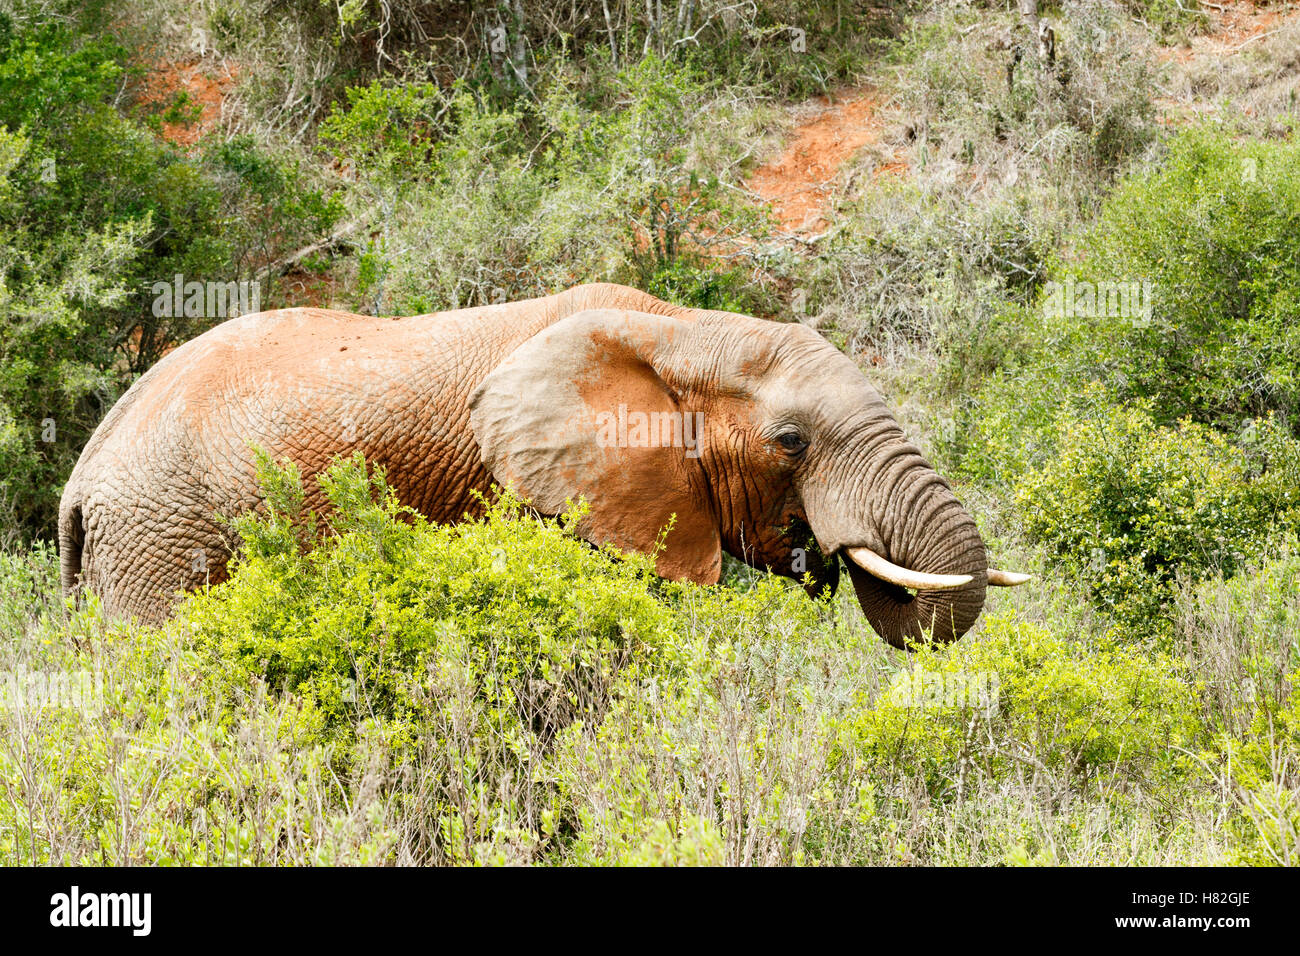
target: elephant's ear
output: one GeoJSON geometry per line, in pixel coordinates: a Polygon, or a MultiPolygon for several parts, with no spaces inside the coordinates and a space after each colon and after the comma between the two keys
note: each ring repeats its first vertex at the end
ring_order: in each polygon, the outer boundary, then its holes
{"type": "Polygon", "coordinates": [[[673,514],[676,521],[656,562],[662,576],[715,584],[721,571],[720,536],[700,461],[702,415],[684,407],[657,364],[685,350],[692,325],[681,320],[644,313],[605,309],[575,313],[526,340],[483,381],[470,398],[470,420],[485,465],[500,485],[512,487],[542,513],[562,513],[567,499],[586,498],[591,509],[577,530],[590,541],[648,554],[673,514]]]}

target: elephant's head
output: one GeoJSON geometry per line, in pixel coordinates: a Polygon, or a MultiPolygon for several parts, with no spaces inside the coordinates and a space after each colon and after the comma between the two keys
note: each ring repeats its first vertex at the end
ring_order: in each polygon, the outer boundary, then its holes
{"type": "Polygon", "coordinates": [[[591,509],[578,530],[591,541],[650,553],[673,514],[677,518],[656,560],[660,574],[709,584],[718,581],[723,549],[752,565],[797,578],[811,573],[814,593],[836,585],[843,556],[864,614],[883,639],[900,648],[927,633],[934,641],[952,642],[972,626],[982,608],[987,584],[1016,583],[1022,577],[991,571],[975,524],[943,480],[904,436],[880,397],[852,361],[809,328],[723,313],[683,313],[679,317],[610,309],[579,312],[550,326],[518,347],[473,393],[470,420],[486,466],[500,484],[512,486],[542,512],[559,513],[569,498],[586,497],[591,509]]]}

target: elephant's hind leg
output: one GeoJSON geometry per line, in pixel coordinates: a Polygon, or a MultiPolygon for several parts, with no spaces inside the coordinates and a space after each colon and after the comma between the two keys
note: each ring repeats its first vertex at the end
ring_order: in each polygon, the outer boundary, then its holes
{"type": "Polygon", "coordinates": [[[184,592],[225,580],[227,553],[215,521],[194,522],[191,516],[178,515],[175,511],[146,513],[134,508],[130,514],[119,508],[105,508],[92,515],[83,554],[84,582],[100,596],[106,614],[115,618],[135,618],[146,624],[160,624],[170,617],[184,592]]]}

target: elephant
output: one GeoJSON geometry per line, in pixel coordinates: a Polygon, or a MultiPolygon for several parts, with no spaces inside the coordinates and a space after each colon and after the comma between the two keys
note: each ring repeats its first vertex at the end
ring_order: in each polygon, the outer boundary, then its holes
{"type": "Polygon", "coordinates": [[[974,520],[902,431],[875,388],[851,359],[806,325],[675,306],[631,287],[583,284],[550,296],[426,315],[378,317],[312,308],[291,308],[233,317],[176,348],[140,377],[107,414],[86,445],[62,493],[58,528],[63,589],[95,591],[106,614],[157,624],[166,620],[185,591],[226,580],[232,544],[220,518],[263,506],[255,476],[255,446],[296,464],[305,481],[306,507],[324,514],[330,505],[312,477],[356,450],[380,467],[401,501],[436,523],[473,518],[503,489],[511,488],[539,514],[556,515],[580,497],[589,504],[576,532],[594,544],[654,555],[658,575],[710,585],[720,580],[723,550],[749,564],[800,580],[813,595],[835,588],[842,559],[868,623],[892,646],[956,640],[976,622],[988,586],[1022,583],[1026,576],[992,570],[974,520]]]}

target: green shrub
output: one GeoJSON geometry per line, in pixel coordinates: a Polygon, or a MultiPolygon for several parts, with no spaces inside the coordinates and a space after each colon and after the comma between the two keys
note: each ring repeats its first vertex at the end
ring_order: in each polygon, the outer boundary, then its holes
{"type": "Polygon", "coordinates": [[[0,13],[0,355],[0,543],[54,536],[59,490],[93,428],[132,381],[175,345],[196,335],[227,316],[160,315],[151,286],[182,274],[186,280],[249,281],[285,247],[296,248],[332,224],[338,208],[296,162],[267,155],[245,138],[213,146],[200,157],[183,155],[154,133],[150,121],[159,108],[122,101],[132,53],[110,40],[79,35],[63,23],[41,21],[19,28],[0,13]]]}
{"type": "Polygon", "coordinates": [[[944,452],[961,474],[1003,488],[1057,456],[1058,418],[1096,418],[1111,404],[1145,402],[1155,425],[1172,426],[1182,417],[1218,427],[1240,444],[1252,444],[1256,421],[1275,414],[1276,429],[1300,435],[1297,370],[1300,366],[1300,270],[1300,168],[1294,143],[1235,142],[1211,129],[1195,129],[1174,138],[1162,163],[1153,171],[1131,176],[1108,196],[1097,221],[1066,246],[1049,267],[1035,303],[1001,310],[956,336],[945,376],[971,393],[958,404],[944,452]]]}
{"type": "Polygon", "coordinates": [[[1032,791],[1051,804],[1093,788],[1162,787],[1183,765],[1177,747],[1190,745],[1198,735],[1197,688],[1184,669],[1166,656],[1139,652],[1108,643],[1095,646],[1063,640],[1042,626],[1007,615],[986,615],[981,639],[956,643],[947,654],[928,649],[918,652],[885,692],[847,722],[849,743],[841,758],[855,763],[862,775],[883,775],[885,780],[919,778],[933,800],[959,800],[993,784],[1018,779],[1028,782],[1032,791]]]}
{"type": "MultiPolygon", "coordinates": [[[[370,75],[409,64],[470,80],[477,95],[501,105],[532,98],[548,67],[558,59],[589,76],[656,58],[760,86],[774,94],[801,98],[824,92],[837,81],[851,79],[869,43],[898,29],[903,11],[890,6],[858,6],[821,0],[764,0],[719,8],[688,0],[664,0],[651,9],[616,8],[596,0],[577,0],[562,7],[513,6],[466,9],[451,15],[452,4],[419,0],[391,3],[361,0],[330,6],[311,0],[289,0],[287,18],[297,29],[289,33],[277,19],[262,17],[256,4],[232,3],[206,14],[208,25],[239,62],[261,61],[265,82],[286,87],[302,61],[333,60],[331,75],[370,75]],[[437,16],[442,31],[436,36],[410,25],[437,16]],[[373,39],[386,38],[377,58],[373,39]]],[[[271,104],[284,103],[283,92],[271,104]]]]}
{"type": "MultiPolygon", "coordinates": [[[[331,729],[350,732],[360,711],[410,730],[433,719],[440,692],[461,684],[472,687],[494,732],[522,744],[530,729],[548,735],[577,716],[598,720],[608,688],[621,665],[648,657],[674,633],[675,619],[648,589],[654,573],[647,559],[631,557],[616,563],[564,531],[581,513],[570,512],[562,524],[525,519],[519,502],[508,497],[490,511],[486,521],[437,528],[397,503],[379,471],[368,477],[364,463],[355,459],[332,468],[320,479],[332,509],[310,551],[298,537],[292,508],[302,500],[290,473],[280,475],[268,517],[245,516],[233,522],[246,551],[229,581],[189,600],[182,615],[196,642],[226,664],[237,685],[254,679],[315,701],[331,729]]],[[[263,480],[274,481],[270,465],[263,459],[263,480]]]]}
{"type": "Polygon", "coordinates": [[[639,287],[661,299],[695,308],[754,314],[761,314],[771,310],[773,303],[761,294],[745,272],[736,268],[718,268],[697,255],[688,255],[658,265],[639,287]]]}
{"type": "Polygon", "coordinates": [[[1300,447],[1271,418],[1255,427],[1251,446],[1236,445],[1214,429],[1185,420],[1174,427],[1160,426],[1144,406],[1101,406],[1102,414],[1080,420],[1064,415],[1058,420],[1057,455],[1046,466],[1026,474],[1017,485],[1016,498],[1028,532],[1040,539],[1069,570],[1087,582],[1102,607],[1112,610],[1118,623],[1137,632],[1169,634],[1170,620],[1163,612],[1171,602],[1179,575],[1197,578],[1216,570],[1228,576],[1269,549],[1273,540],[1300,525],[1300,447]]]}
{"type": "Polygon", "coordinates": [[[754,298],[744,292],[745,274],[736,269],[699,270],[704,252],[735,254],[744,240],[750,258],[761,266],[767,260],[749,240],[766,232],[766,215],[736,188],[751,151],[749,134],[758,132],[759,112],[744,94],[734,104],[716,95],[715,84],[693,70],[651,59],[600,78],[584,91],[566,71],[546,78],[537,99],[504,108],[477,100],[465,86],[445,94],[430,83],[401,86],[379,81],[349,92],[348,106],[337,108],[321,127],[321,142],[360,173],[353,200],[360,216],[372,218],[380,235],[365,248],[358,266],[358,285],[371,311],[416,312],[500,302],[550,293],[583,281],[624,281],[684,293],[688,299],[743,304],[754,298]]]}
{"type": "Polygon", "coordinates": [[[1300,859],[1300,697],[1295,690],[1300,674],[1300,551],[1295,540],[1281,553],[1232,578],[1217,576],[1179,593],[1177,623],[1178,649],[1205,679],[1205,722],[1220,740],[1217,752],[1204,755],[1221,779],[1221,788],[1232,796],[1236,811],[1230,821],[1235,862],[1245,864],[1293,864],[1300,859]]]}
{"type": "Polygon", "coordinates": [[[1176,137],[1157,170],[1125,180],[1107,199],[1099,218],[1052,273],[1061,283],[1151,283],[1150,315],[1096,306],[1057,316],[1047,308],[1041,360],[1061,366],[1067,383],[1102,376],[1121,398],[1148,397],[1160,423],[1188,416],[1235,431],[1245,420],[1276,412],[1285,427],[1300,435],[1300,144],[1289,142],[1237,142],[1214,129],[1200,128],[1176,137]]]}
{"type": "Polygon", "coordinates": [[[1293,685],[1290,675],[1300,666],[1300,542],[1287,542],[1278,555],[1250,561],[1247,569],[1231,577],[1218,574],[1198,583],[1187,582],[1178,594],[1175,621],[1177,648],[1207,680],[1207,724],[1216,731],[1238,739],[1249,736],[1258,714],[1264,710],[1266,721],[1285,707],[1293,685]]]}
{"type": "Polygon", "coordinates": [[[1050,70],[1034,53],[1037,41],[1015,11],[936,4],[910,17],[906,34],[890,51],[900,69],[890,86],[899,117],[877,146],[864,149],[850,179],[864,184],[848,192],[833,229],[809,268],[810,302],[820,310],[822,322],[857,338],[852,344],[885,354],[920,349],[940,362],[939,386],[949,395],[966,396],[993,369],[1031,350],[1037,323],[1026,324],[1020,311],[1034,303],[1060,241],[1090,221],[1112,181],[1146,150],[1157,134],[1151,91],[1148,38],[1114,3],[1085,3],[1043,12],[1057,33],[1057,58],[1050,70]],[[882,164],[906,164],[906,175],[877,175],[882,164]]]}
{"type": "Polygon", "coordinates": [[[1060,422],[1073,419],[1090,420],[1108,415],[1115,404],[1108,393],[1099,385],[1075,391],[1065,387],[1050,368],[1037,365],[1019,366],[1013,363],[992,372],[969,399],[958,404],[950,426],[939,434],[940,450],[957,473],[1000,491],[1011,491],[1028,473],[1047,466],[1056,457],[1060,422]]]}

